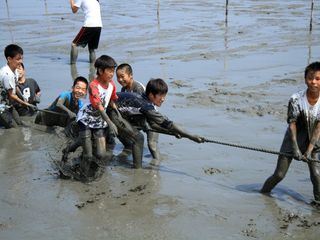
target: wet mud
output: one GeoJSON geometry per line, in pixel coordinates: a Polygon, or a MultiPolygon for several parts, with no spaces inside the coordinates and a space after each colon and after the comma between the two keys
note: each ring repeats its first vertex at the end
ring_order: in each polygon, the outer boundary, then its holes
{"type": "MultiPolygon", "coordinates": [[[[33,125],[32,119],[24,118],[29,127],[14,129],[0,129],[0,239],[207,239],[319,239],[320,210],[309,204],[313,199],[312,187],[307,166],[302,162],[293,162],[285,179],[268,196],[259,193],[263,183],[273,172],[276,166],[276,156],[240,149],[230,148],[209,143],[197,144],[186,139],[177,139],[171,136],[160,136],[159,143],[162,160],[155,163],[151,158],[146,145],[144,150],[143,169],[136,170],[132,168],[132,156],[124,162],[114,161],[106,166],[104,174],[96,181],[85,183],[60,178],[55,163],[61,159],[62,150],[67,142],[62,129],[33,125]]],[[[229,1],[228,16],[225,16],[225,1],[150,1],[142,0],[127,2],[110,0],[101,2],[104,27],[97,55],[107,54],[115,58],[118,63],[127,62],[132,65],[135,79],[146,84],[150,78],[160,77],[166,80],[169,86],[169,91],[166,101],[159,110],[191,132],[209,138],[256,147],[278,150],[286,127],[286,107],[291,94],[304,88],[303,73],[305,66],[310,62],[318,60],[320,52],[320,25],[318,16],[319,6],[315,5],[313,31],[309,33],[310,3],[305,1],[229,1]]],[[[12,41],[23,47],[26,75],[37,80],[43,93],[39,108],[45,108],[63,91],[70,89],[73,75],[78,74],[92,79],[94,71],[88,61],[88,49],[80,49],[77,65],[71,68],[68,63],[71,42],[82,25],[84,15],[71,13],[68,1],[27,1],[10,0],[1,2],[0,15],[1,36],[0,45],[2,49],[12,41]]],[[[118,140],[113,151],[116,156],[123,149],[118,140]]],[[[81,149],[69,158],[77,158],[81,149]]],[[[1,63],[6,64],[3,56],[1,63]]]]}

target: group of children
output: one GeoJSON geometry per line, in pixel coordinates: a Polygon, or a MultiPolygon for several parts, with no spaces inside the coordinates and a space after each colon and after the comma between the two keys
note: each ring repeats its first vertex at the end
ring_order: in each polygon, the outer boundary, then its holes
{"type": "Polygon", "coordinates": [[[186,137],[199,143],[203,142],[203,138],[188,133],[159,112],[156,107],[160,107],[164,101],[169,88],[163,79],[151,79],[145,88],[142,83],[134,80],[131,66],[125,63],[118,66],[113,58],[105,54],[95,60],[96,77],[89,84],[84,77],[79,76],[75,80],[71,91],[61,93],[49,108],[39,111],[35,119],[35,123],[50,126],[59,126],[67,128],[76,125],[76,130],[72,140],[63,150],[60,173],[66,177],[72,177],[78,179],[94,179],[102,173],[106,163],[110,161],[113,156],[112,149],[108,149],[108,141],[117,136],[124,146],[123,151],[118,157],[122,159],[132,153],[134,168],[142,168],[144,137],[141,130],[146,132],[150,153],[155,160],[161,158],[157,147],[158,135],[157,130],[164,133],[173,134],[179,137],[186,137]],[[66,163],[73,164],[68,159],[69,153],[77,150],[81,145],[82,154],[79,162],[70,168],[66,163]],[[120,94],[116,92],[116,86],[113,80],[115,71],[117,76],[118,83],[122,86],[120,94]],[[81,98],[85,97],[88,89],[89,99],[88,104],[83,104],[81,98]]]}
{"type": "MultiPolygon", "coordinates": [[[[80,76],[75,79],[71,91],[61,93],[47,109],[39,110],[35,119],[35,123],[51,126],[59,126],[66,127],[72,124],[76,129],[73,140],[63,151],[63,155],[61,163],[61,174],[76,178],[96,178],[98,173],[103,172],[104,166],[113,157],[112,150],[108,148],[108,141],[116,136],[124,146],[120,156],[125,157],[132,154],[134,168],[142,168],[144,137],[141,130],[146,132],[148,145],[151,154],[154,159],[160,159],[159,151],[157,145],[159,132],[174,135],[179,138],[185,137],[198,143],[204,142],[204,138],[190,134],[157,110],[165,100],[168,91],[168,87],[165,81],[159,78],[150,80],[145,87],[140,83],[134,80],[131,66],[127,64],[121,64],[117,67],[116,61],[111,56],[101,55],[95,62],[96,76],[89,84],[86,78],[80,76]],[[63,167],[68,161],[68,154],[82,146],[82,154],[79,163],[73,167],[70,175],[64,173],[63,167]],[[118,82],[122,87],[118,94],[113,79],[115,71],[118,82]],[[82,100],[87,94],[89,91],[89,103],[84,104],[82,100]]],[[[304,160],[312,158],[319,159],[318,153],[320,149],[320,62],[313,62],[305,68],[305,83],[308,88],[291,96],[288,107],[288,127],[280,151],[287,154],[292,154],[292,157],[280,155],[276,169],[273,175],[267,179],[261,190],[262,193],[269,193],[284,177],[293,159],[304,160]]],[[[1,92],[0,105],[0,124],[7,128],[22,124],[18,114],[31,114],[38,110],[35,104],[39,103],[40,89],[36,81],[26,81],[23,63],[23,51],[18,45],[10,44],[5,49],[5,56],[7,60],[7,65],[0,69],[0,88],[1,92]]],[[[318,162],[308,162],[313,189],[315,203],[320,205],[320,170],[318,162]]]]}

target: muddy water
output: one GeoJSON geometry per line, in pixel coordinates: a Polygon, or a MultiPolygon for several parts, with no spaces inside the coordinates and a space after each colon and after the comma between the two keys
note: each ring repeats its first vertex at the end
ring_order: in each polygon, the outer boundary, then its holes
{"type": "MultiPolygon", "coordinates": [[[[161,136],[159,145],[163,158],[158,168],[149,169],[150,155],[145,148],[144,170],[133,170],[130,164],[112,163],[99,181],[87,184],[59,179],[52,161],[60,159],[62,147],[66,141],[60,129],[52,131],[31,124],[32,119],[25,119],[31,126],[18,129],[0,131],[0,210],[0,239],[236,239],[318,239],[320,214],[308,204],[313,198],[312,189],[307,167],[304,163],[294,162],[285,179],[273,192],[270,197],[258,193],[264,180],[274,171],[277,156],[219,146],[214,144],[197,144],[185,139],[179,140],[169,136],[161,136]]],[[[308,62],[318,60],[320,52],[319,6],[315,6],[313,32],[309,35],[310,6],[309,1],[229,1],[227,24],[225,16],[225,1],[158,1],[142,0],[127,2],[110,0],[101,2],[104,27],[97,55],[108,54],[114,57],[118,63],[127,62],[133,66],[135,79],[145,83],[152,77],[161,77],[169,83],[170,88],[166,103],[160,110],[192,132],[211,138],[254,146],[278,150],[285,128],[286,104],[291,93],[303,88],[303,71],[308,62]]],[[[72,15],[68,1],[33,1],[1,0],[0,17],[1,34],[0,45],[2,49],[13,41],[23,47],[27,74],[39,82],[43,95],[40,107],[46,107],[60,92],[69,88],[72,84],[69,61],[70,42],[82,24],[83,14],[72,15]]],[[[80,50],[77,68],[78,73],[87,77],[90,73],[87,50],[80,50]]],[[[121,144],[116,144],[115,153],[121,151],[121,144]]],[[[0,63],[6,64],[3,57],[0,63]]]]}

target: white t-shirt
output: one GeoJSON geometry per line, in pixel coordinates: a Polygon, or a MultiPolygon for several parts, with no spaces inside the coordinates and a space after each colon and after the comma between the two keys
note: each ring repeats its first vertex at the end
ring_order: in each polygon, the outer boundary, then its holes
{"type": "Polygon", "coordinates": [[[102,27],[101,13],[100,9],[100,5],[99,1],[95,0],[75,0],[75,6],[79,8],[81,8],[84,13],[85,16],[84,27],[102,27]]]}
{"type": "Polygon", "coordinates": [[[7,91],[11,89],[13,90],[13,94],[16,94],[16,86],[18,79],[19,75],[17,70],[14,71],[16,72],[12,72],[12,71],[8,65],[6,65],[0,69],[0,82],[4,89],[5,90],[7,91]]]}

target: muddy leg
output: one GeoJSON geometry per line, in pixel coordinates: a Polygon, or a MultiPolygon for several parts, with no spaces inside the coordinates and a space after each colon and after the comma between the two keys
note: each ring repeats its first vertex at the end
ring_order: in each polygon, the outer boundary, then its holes
{"type": "Polygon", "coordinates": [[[158,148],[158,143],[159,133],[152,132],[148,131],[150,132],[147,132],[147,141],[149,150],[151,154],[154,159],[160,159],[160,154],[158,148]]]}
{"type": "MultiPolygon", "coordinates": [[[[319,163],[313,162],[311,163],[308,164],[308,165],[310,173],[310,178],[313,185],[313,188],[314,198],[316,201],[320,201],[320,172],[319,163]]],[[[315,154],[311,157],[317,159],[316,156],[316,154],[315,154]]]]}
{"type": "Polygon", "coordinates": [[[133,162],[134,168],[139,169],[137,168],[142,168],[142,162],[143,152],[144,138],[143,134],[137,131],[136,139],[137,140],[133,142],[132,148],[133,162]]]}
{"type": "Polygon", "coordinates": [[[265,182],[261,190],[261,193],[269,193],[285,176],[290,165],[292,161],[292,158],[290,158],[280,155],[278,158],[277,166],[273,175],[268,178],[265,182]]]}
{"type": "Polygon", "coordinates": [[[90,63],[94,63],[96,59],[96,57],[95,50],[93,49],[89,49],[89,61],[90,63]]]}
{"type": "Polygon", "coordinates": [[[72,43],[71,47],[70,58],[70,64],[75,64],[77,60],[78,56],[78,49],[76,45],[72,43]]]}

